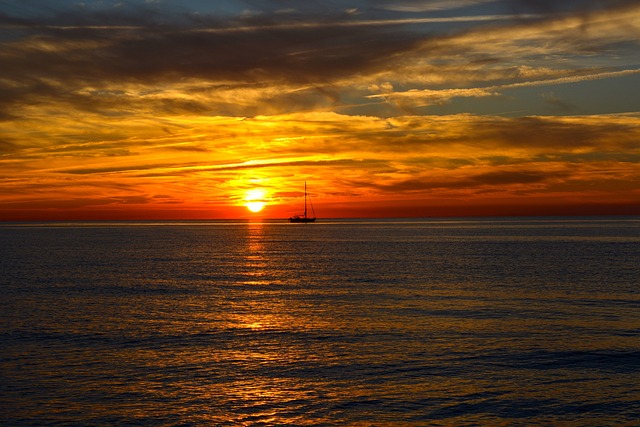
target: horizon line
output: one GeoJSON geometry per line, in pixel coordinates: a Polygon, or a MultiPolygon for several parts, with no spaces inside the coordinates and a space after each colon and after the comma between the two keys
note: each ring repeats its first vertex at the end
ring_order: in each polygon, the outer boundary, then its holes
{"type": "MultiPolygon", "coordinates": [[[[407,221],[414,220],[456,220],[481,219],[536,218],[540,219],[563,218],[608,218],[615,217],[640,218],[640,214],[622,213],[600,214],[554,214],[537,214],[533,215],[519,214],[463,215],[414,216],[396,217],[392,216],[384,217],[336,217],[318,218],[316,222],[354,221],[399,220],[407,221]]],[[[5,224],[70,223],[125,223],[129,222],[146,223],[177,223],[184,222],[188,223],[207,222],[225,222],[258,223],[264,222],[289,224],[288,218],[246,218],[171,218],[145,219],[141,218],[123,219],[26,219],[22,220],[0,219],[0,225],[5,224]]]]}

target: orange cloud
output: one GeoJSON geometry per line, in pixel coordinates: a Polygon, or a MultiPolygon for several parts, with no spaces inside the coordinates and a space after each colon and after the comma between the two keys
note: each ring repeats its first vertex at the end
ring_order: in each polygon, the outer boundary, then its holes
{"type": "MultiPolygon", "coordinates": [[[[286,217],[286,209],[294,209],[302,181],[309,180],[320,210],[323,204],[369,201],[377,203],[413,200],[422,204],[429,200],[466,200],[471,204],[481,204],[488,199],[525,202],[530,197],[543,197],[560,202],[570,195],[578,202],[611,199],[630,204],[638,197],[640,117],[636,115],[556,118],[536,117],[513,119],[464,115],[446,117],[422,116],[388,118],[344,116],[332,112],[258,117],[251,119],[223,118],[164,119],[165,131],[159,134],[152,122],[135,124],[139,137],[131,139],[27,148],[12,151],[11,159],[3,158],[3,204],[5,217],[17,209],[58,209],[86,208],[126,210],[133,206],[160,211],[167,208],[199,212],[201,216],[226,215],[229,207],[241,205],[247,190],[258,185],[274,197],[270,204],[275,215],[286,217]]],[[[129,133],[123,123],[122,133],[129,133]]]]}

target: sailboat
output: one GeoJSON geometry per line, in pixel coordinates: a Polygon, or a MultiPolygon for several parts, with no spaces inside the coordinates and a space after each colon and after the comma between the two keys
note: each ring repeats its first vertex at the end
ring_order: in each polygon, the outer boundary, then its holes
{"type": "Polygon", "coordinates": [[[311,209],[314,217],[307,216],[307,187],[305,181],[304,190],[304,215],[295,215],[289,218],[289,222],[294,223],[306,223],[315,222],[316,218],[314,208],[313,210],[313,205],[310,200],[311,209]]]}

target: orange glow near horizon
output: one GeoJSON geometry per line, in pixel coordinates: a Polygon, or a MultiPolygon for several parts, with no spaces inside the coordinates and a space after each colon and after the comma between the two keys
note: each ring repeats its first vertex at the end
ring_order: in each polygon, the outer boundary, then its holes
{"type": "Polygon", "coordinates": [[[151,121],[146,128],[135,122],[136,130],[120,126],[121,132],[136,132],[139,137],[92,143],[61,141],[54,145],[30,148],[23,158],[2,158],[5,174],[0,215],[3,220],[36,219],[117,219],[244,218],[239,206],[272,218],[286,218],[302,210],[304,181],[319,217],[442,216],[553,214],[638,214],[640,171],[634,159],[640,157],[640,117],[635,115],[558,118],[513,119],[472,116],[375,118],[340,115],[333,113],[314,113],[242,119],[229,118],[165,120],[166,135],[156,135],[151,121]],[[304,151],[298,148],[299,141],[286,139],[296,135],[304,139],[304,151]],[[567,137],[572,134],[584,136],[567,146],[567,137]],[[210,135],[234,135],[217,141],[210,135]],[[514,135],[519,135],[520,144],[513,145],[514,135]],[[250,152],[253,160],[242,160],[250,152]],[[200,139],[196,150],[193,141],[200,139]]]}
{"type": "Polygon", "coordinates": [[[247,209],[270,218],[287,218],[302,211],[304,181],[319,217],[439,216],[581,214],[640,214],[640,169],[635,159],[640,157],[640,116],[513,119],[470,116],[375,118],[316,113],[246,119],[180,120],[180,130],[188,123],[194,130],[171,136],[154,136],[151,129],[138,131],[145,143],[128,139],[91,144],[71,143],[29,149],[24,159],[2,159],[4,178],[0,218],[4,220],[87,219],[118,219],[243,218],[247,209]],[[233,140],[216,141],[209,136],[230,133],[243,140],[221,155],[218,147],[233,144],[233,140]],[[305,152],[298,152],[297,141],[282,141],[289,135],[304,136],[305,152]],[[198,137],[202,138],[201,149],[192,151],[181,148],[198,137]],[[243,150],[252,152],[253,161],[243,161],[243,150]],[[566,141],[570,134],[583,135],[570,144],[566,141]]]}

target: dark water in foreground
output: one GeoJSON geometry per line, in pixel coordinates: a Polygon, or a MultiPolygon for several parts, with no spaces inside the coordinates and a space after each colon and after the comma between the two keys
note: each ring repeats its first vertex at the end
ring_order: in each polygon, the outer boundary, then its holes
{"type": "Polygon", "coordinates": [[[155,223],[0,225],[0,425],[368,425],[391,426],[563,425],[570,426],[639,425],[640,410],[640,218],[598,219],[558,219],[530,219],[387,221],[327,221],[308,225],[281,223],[155,223]]]}

